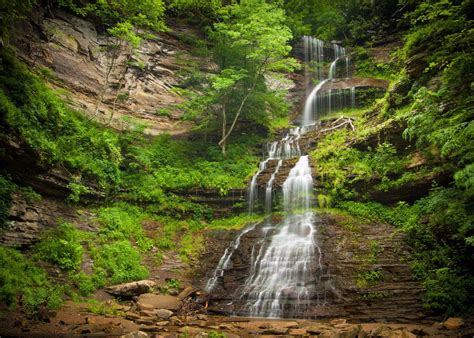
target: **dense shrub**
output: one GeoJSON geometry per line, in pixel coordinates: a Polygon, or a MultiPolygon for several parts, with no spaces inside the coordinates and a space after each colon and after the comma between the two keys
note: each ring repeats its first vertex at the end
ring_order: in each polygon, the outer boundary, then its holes
{"type": "Polygon", "coordinates": [[[146,267],[142,266],[140,253],[127,241],[118,241],[109,244],[105,244],[102,246],[93,250],[92,254],[94,261],[94,275],[96,286],[101,287],[107,284],[115,284],[144,279],[149,276],[146,267]]]}
{"type": "Polygon", "coordinates": [[[58,308],[62,301],[63,290],[59,287],[53,287],[48,279],[46,274],[42,269],[37,267],[28,259],[17,250],[0,246],[0,281],[0,302],[10,306],[23,305],[28,312],[32,314],[39,309],[40,306],[47,306],[51,308],[58,308]]]}
{"type": "Polygon", "coordinates": [[[67,223],[62,223],[56,228],[45,233],[42,240],[36,245],[36,251],[40,258],[58,265],[61,269],[68,270],[75,270],[79,268],[82,262],[83,250],[80,240],[81,235],[74,225],[67,223]]]}

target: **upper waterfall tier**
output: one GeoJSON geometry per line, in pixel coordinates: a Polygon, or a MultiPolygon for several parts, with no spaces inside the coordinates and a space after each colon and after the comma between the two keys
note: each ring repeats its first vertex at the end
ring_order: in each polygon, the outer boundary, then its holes
{"type": "Polygon", "coordinates": [[[305,36],[303,39],[303,48],[306,65],[305,77],[309,91],[305,102],[301,125],[305,126],[317,121],[325,114],[330,113],[335,110],[353,106],[355,105],[355,95],[353,95],[353,87],[347,90],[327,91],[327,83],[333,81],[339,77],[350,78],[350,61],[345,49],[337,44],[327,44],[313,37],[305,36]],[[324,63],[328,61],[328,54],[331,62],[326,73],[324,67],[324,63]],[[317,81],[317,85],[313,86],[313,81],[317,81]],[[327,53],[325,49],[331,51],[327,53]]]}

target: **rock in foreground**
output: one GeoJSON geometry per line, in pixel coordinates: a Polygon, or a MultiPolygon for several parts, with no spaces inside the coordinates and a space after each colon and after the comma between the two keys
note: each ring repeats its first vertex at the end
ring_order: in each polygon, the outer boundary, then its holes
{"type": "Polygon", "coordinates": [[[129,298],[152,292],[156,285],[156,282],[149,280],[143,280],[139,281],[121,284],[108,287],[104,290],[108,293],[112,295],[125,298],[129,298]]]}

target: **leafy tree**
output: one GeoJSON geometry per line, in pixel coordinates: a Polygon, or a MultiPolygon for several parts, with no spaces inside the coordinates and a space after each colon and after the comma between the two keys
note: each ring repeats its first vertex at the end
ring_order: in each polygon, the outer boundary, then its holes
{"type": "Polygon", "coordinates": [[[170,0],[167,7],[168,13],[185,19],[194,24],[202,26],[208,25],[216,20],[218,16],[218,12],[224,5],[225,1],[221,0],[170,0]]]}
{"type": "Polygon", "coordinates": [[[265,83],[265,77],[272,72],[291,71],[297,66],[295,59],[286,57],[291,49],[288,42],[291,38],[291,33],[289,29],[284,23],[286,18],[283,10],[276,5],[257,0],[252,0],[224,7],[220,12],[223,21],[215,24],[210,36],[214,42],[214,58],[220,68],[219,73],[211,77],[209,86],[204,90],[207,100],[200,99],[201,104],[193,107],[202,109],[198,115],[194,110],[193,116],[199,115],[199,119],[207,125],[212,116],[216,116],[219,123],[218,129],[220,136],[219,145],[224,155],[229,138],[242,116],[252,121],[265,120],[265,105],[268,99],[264,94],[269,91],[265,83]]]}

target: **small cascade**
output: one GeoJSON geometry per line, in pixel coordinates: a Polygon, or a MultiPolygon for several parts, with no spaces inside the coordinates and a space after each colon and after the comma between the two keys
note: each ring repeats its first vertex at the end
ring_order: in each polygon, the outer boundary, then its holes
{"type": "Polygon", "coordinates": [[[267,212],[271,212],[272,192],[273,187],[273,183],[275,179],[275,177],[279,170],[283,162],[282,158],[278,162],[274,172],[272,174],[268,182],[267,181],[265,200],[265,211],[267,212]]]}
{"type": "Polygon", "coordinates": [[[255,229],[256,223],[255,223],[243,229],[236,238],[226,249],[223,255],[219,261],[217,266],[213,273],[212,277],[208,279],[205,287],[205,291],[208,292],[212,291],[216,285],[219,278],[223,276],[225,271],[229,266],[230,261],[233,254],[240,245],[241,239],[245,234],[255,229]]]}
{"type": "Polygon", "coordinates": [[[311,204],[313,183],[308,155],[301,157],[292,169],[283,186],[284,208],[287,213],[284,220],[271,238],[269,244],[253,262],[250,274],[241,293],[241,297],[246,300],[244,312],[252,316],[279,317],[303,312],[316,298],[318,286],[313,283],[316,276],[321,275],[321,254],[316,239],[316,229],[314,225],[314,213],[310,210],[311,204]]]}
{"type": "MultiPolygon", "coordinates": [[[[305,63],[311,69],[314,73],[313,77],[319,80],[322,80],[324,76],[323,71],[323,67],[322,63],[324,60],[324,42],[316,38],[308,36],[303,36],[303,43],[305,63]]],[[[308,72],[308,67],[306,67],[306,72],[308,72]]],[[[310,78],[307,73],[306,78],[310,78]]]]}
{"type": "Polygon", "coordinates": [[[252,213],[254,209],[256,201],[257,201],[258,197],[258,192],[257,179],[259,175],[262,171],[266,169],[266,167],[267,163],[270,158],[268,158],[265,160],[259,163],[259,169],[255,175],[253,176],[249,186],[248,193],[248,198],[249,210],[248,208],[249,213],[252,213]]]}
{"type": "Polygon", "coordinates": [[[276,141],[270,144],[268,148],[268,153],[269,159],[287,159],[302,155],[301,153],[298,141],[301,135],[301,127],[297,127],[290,129],[289,133],[284,136],[280,141],[276,141]]]}

